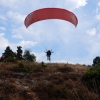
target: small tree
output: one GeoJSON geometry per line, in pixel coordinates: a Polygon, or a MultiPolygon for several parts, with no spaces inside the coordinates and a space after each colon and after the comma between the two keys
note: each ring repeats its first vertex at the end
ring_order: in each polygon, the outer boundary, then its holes
{"type": "Polygon", "coordinates": [[[100,65],[100,57],[98,55],[97,57],[93,59],[93,66],[97,66],[100,65]]]}
{"type": "Polygon", "coordinates": [[[22,59],[22,55],[23,51],[20,49],[23,47],[19,46],[17,48],[17,57],[18,59],[22,59]]]}
{"type": "Polygon", "coordinates": [[[11,50],[10,47],[11,46],[7,46],[5,51],[4,52],[3,54],[2,52],[2,57],[5,57],[0,59],[2,60],[0,61],[13,62],[17,59],[15,59],[16,57],[16,53],[11,50]]]}
{"type": "Polygon", "coordinates": [[[36,57],[33,53],[32,55],[29,50],[25,50],[24,55],[23,53],[23,57],[25,60],[34,61],[35,62],[36,61],[36,57]]]}
{"type": "Polygon", "coordinates": [[[3,54],[5,57],[6,58],[15,56],[13,54],[15,53],[9,48],[11,47],[7,46],[5,52],[3,54]]]}

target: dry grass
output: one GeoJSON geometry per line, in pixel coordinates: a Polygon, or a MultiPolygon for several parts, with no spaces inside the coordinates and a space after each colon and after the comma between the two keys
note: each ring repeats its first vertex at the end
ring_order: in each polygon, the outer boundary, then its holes
{"type": "MultiPolygon", "coordinates": [[[[0,100],[100,100],[99,96],[95,92],[91,91],[85,86],[82,83],[81,79],[82,77],[89,68],[89,67],[78,64],[77,65],[69,64],[61,64],[53,63],[49,64],[45,63],[45,67],[40,64],[42,63],[36,63],[20,61],[19,62],[13,63],[0,63],[0,100]],[[15,68],[14,66],[18,66],[20,62],[21,64],[22,62],[23,66],[28,66],[32,68],[32,72],[30,73],[26,71],[27,72],[22,72],[25,70],[17,71],[13,69],[15,68]]],[[[19,67],[15,67],[17,68],[19,67]]]]}

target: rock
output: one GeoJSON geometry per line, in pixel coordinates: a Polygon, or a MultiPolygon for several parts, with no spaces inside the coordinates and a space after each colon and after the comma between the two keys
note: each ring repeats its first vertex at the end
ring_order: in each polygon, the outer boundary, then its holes
{"type": "Polygon", "coordinates": [[[21,77],[25,77],[25,74],[23,73],[12,73],[12,76],[16,77],[20,76],[21,77]]]}
{"type": "Polygon", "coordinates": [[[36,82],[33,80],[27,80],[27,82],[32,84],[36,82]]]}

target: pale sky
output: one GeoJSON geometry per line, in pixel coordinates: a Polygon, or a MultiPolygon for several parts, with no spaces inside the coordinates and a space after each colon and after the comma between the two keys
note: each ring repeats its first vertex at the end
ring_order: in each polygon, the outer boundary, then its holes
{"type": "Polygon", "coordinates": [[[47,49],[52,49],[54,52],[51,57],[51,62],[62,62],[67,63],[67,62],[71,63],[88,64],[92,64],[93,60],[96,56],[100,56],[100,1],[98,0],[0,0],[0,56],[4,51],[7,46],[9,46],[15,53],[17,49],[17,46],[22,46],[23,51],[26,49],[28,49],[33,53],[36,55],[36,61],[39,62],[48,62],[46,59],[46,54],[43,52],[47,49]],[[43,8],[47,8],[49,7],[58,8],[62,8],[68,10],[72,12],[76,15],[78,19],[78,24],[76,28],[73,24],[72,24],[66,21],[62,20],[55,19],[49,20],[40,21],[33,24],[27,28],[26,28],[24,24],[24,20],[27,15],[35,10],[43,8]]]}

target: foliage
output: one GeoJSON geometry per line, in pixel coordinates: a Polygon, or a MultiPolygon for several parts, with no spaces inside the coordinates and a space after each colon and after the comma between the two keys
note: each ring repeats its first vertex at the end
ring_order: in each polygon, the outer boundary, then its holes
{"type": "Polygon", "coordinates": [[[25,60],[34,61],[35,62],[36,61],[36,57],[33,53],[32,55],[29,50],[25,50],[24,55],[22,55],[23,51],[22,52],[22,47],[20,46],[17,47],[17,53],[12,51],[9,46],[7,46],[5,51],[4,52],[3,54],[2,52],[2,57],[0,58],[0,62],[4,61],[9,62],[14,62],[16,60],[22,60],[24,57],[25,60]],[[3,58],[4,55],[4,60],[3,58]]]}
{"type": "Polygon", "coordinates": [[[32,73],[32,69],[33,67],[32,66],[24,65],[23,63],[19,63],[17,66],[13,66],[13,70],[19,72],[21,72],[32,73]]]}
{"type": "Polygon", "coordinates": [[[93,66],[97,66],[100,65],[100,57],[98,55],[97,57],[93,59],[93,66]]]}
{"type": "Polygon", "coordinates": [[[82,79],[88,86],[93,87],[95,83],[96,87],[97,86],[100,84],[100,66],[96,66],[98,67],[90,68],[82,78],[82,79]]]}
{"type": "Polygon", "coordinates": [[[11,56],[10,56],[3,61],[5,62],[15,62],[16,60],[17,59],[11,56]]]}
{"type": "Polygon", "coordinates": [[[47,67],[43,61],[41,62],[41,66],[45,68],[46,67],[47,67]]]}
{"type": "Polygon", "coordinates": [[[36,61],[36,57],[33,53],[32,55],[29,50],[25,50],[24,55],[23,53],[23,57],[25,60],[34,61],[35,62],[36,61]]]}
{"type": "Polygon", "coordinates": [[[23,47],[19,46],[17,48],[17,57],[18,59],[22,59],[22,55],[23,51],[20,49],[23,47]]]}
{"type": "Polygon", "coordinates": [[[3,54],[5,57],[5,59],[9,57],[15,57],[17,55],[9,48],[11,47],[7,46],[5,52],[3,54]]]}

